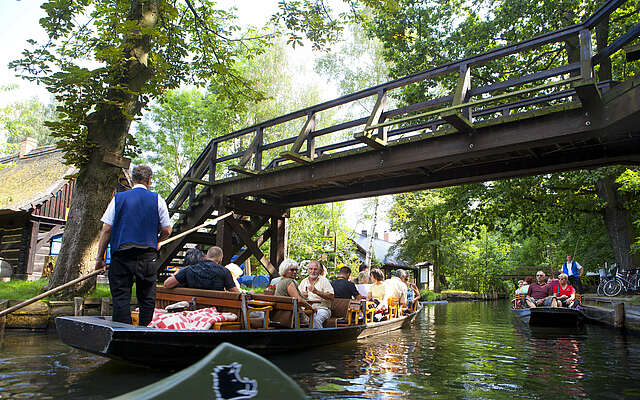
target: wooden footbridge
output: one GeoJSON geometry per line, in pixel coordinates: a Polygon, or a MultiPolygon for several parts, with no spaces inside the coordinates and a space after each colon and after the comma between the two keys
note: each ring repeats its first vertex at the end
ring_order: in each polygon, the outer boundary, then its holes
{"type": "Polygon", "coordinates": [[[625,2],[613,0],[608,2],[582,23],[511,45],[443,65],[310,107],[228,134],[213,138],[167,199],[171,215],[180,215],[173,228],[175,235],[197,226],[213,216],[232,211],[235,215],[214,227],[195,232],[164,247],[160,255],[162,265],[180,265],[180,251],[188,244],[216,244],[224,249],[225,263],[235,254],[240,264],[253,254],[273,275],[284,256],[285,224],[289,207],[446,186],[615,164],[640,164],[640,77],[631,77],[622,82],[598,81],[593,67],[623,50],[628,64],[640,58],[639,45],[629,46],[640,35],[640,23],[625,30],[622,35],[594,54],[591,41],[595,27],[625,2]],[[534,71],[521,76],[474,87],[471,72],[499,59],[503,61],[549,46],[558,48],[570,41],[579,43],[579,55],[554,68],[534,71]],[[393,91],[411,85],[428,88],[435,78],[447,75],[458,79],[455,91],[426,101],[396,108],[386,106],[393,91]],[[376,100],[372,112],[355,119],[327,125],[327,114],[340,114],[352,104],[367,98],[376,100]],[[296,124],[299,134],[282,137],[287,128],[296,124]],[[260,247],[270,240],[270,254],[264,254],[260,247]]]}

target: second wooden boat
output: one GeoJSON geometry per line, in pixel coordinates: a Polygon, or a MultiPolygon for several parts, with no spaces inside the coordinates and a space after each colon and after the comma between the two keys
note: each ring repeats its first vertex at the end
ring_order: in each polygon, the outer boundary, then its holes
{"type": "Polygon", "coordinates": [[[580,309],[557,307],[537,307],[535,308],[512,308],[513,314],[524,323],[537,326],[575,326],[582,323],[584,319],[584,314],[580,309]]]}

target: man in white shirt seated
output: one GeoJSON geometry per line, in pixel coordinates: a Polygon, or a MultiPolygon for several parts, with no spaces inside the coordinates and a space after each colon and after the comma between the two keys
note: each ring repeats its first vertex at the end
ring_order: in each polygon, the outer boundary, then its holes
{"type": "Polygon", "coordinates": [[[331,308],[334,297],[334,290],[329,280],[325,277],[321,275],[321,268],[318,261],[313,260],[309,263],[307,268],[309,276],[301,281],[299,288],[301,294],[309,300],[314,302],[312,306],[314,310],[314,318],[313,327],[319,329],[323,328],[324,321],[331,317],[331,308]]]}
{"type": "Polygon", "coordinates": [[[395,271],[395,276],[389,279],[385,280],[385,291],[387,299],[394,298],[399,298],[399,303],[403,306],[407,304],[407,299],[408,289],[407,285],[403,282],[403,278],[406,279],[407,275],[406,271],[400,269],[395,271]]]}

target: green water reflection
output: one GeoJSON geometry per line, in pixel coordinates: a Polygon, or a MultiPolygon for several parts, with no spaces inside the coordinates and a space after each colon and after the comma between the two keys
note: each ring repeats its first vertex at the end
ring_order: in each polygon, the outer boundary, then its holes
{"type": "MultiPolygon", "coordinates": [[[[640,397],[640,337],[621,333],[605,327],[591,325],[569,331],[553,329],[531,329],[513,320],[506,302],[484,303],[467,303],[428,305],[415,323],[413,328],[394,332],[384,336],[292,354],[279,355],[271,359],[295,379],[314,398],[371,398],[496,399],[599,398],[622,399],[640,397]]],[[[0,342],[0,398],[39,398],[104,399],[141,387],[165,376],[167,372],[134,367],[111,361],[63,346],[54,334],[19,334],[10,332],[0,342]]]]}

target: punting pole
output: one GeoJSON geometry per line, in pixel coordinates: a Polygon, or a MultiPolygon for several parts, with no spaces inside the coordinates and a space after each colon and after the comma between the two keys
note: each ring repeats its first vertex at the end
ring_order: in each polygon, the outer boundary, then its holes
{"type": "Polygon", "coordinates": [[[7,314],[33,303],[37,301],[61,290],[89,278],[103,273],[103,270],[97,270],[85,275],[77,278],[64,284],[40,294],[32,298],[20,303],[0,312],[0,316],[7,314]]]}
{"type": "MultiPolygon", "coordinates": [[[[77,278],[64,284],[40,294],[32,298],[11,307],[4,310],[0,311],[0,317],[24,307],[70,286],[97,275],[102,274],[105,270],[97,270],[77,278]]],[[[177,239],[206,226],[215,224],[219,221],[232,215],[234,212],[229,212],[197,226],[159,243],[159,248],[177,239]]]]}
{"type": "Polygon", "coordinates": [[[159,248],[177,239],[185,236],[206,226],[216,224],[217,222],[230,216],[234,213],[229,211],[228,213],[224,214],[202,224],[190,229],[175,236],[169,238],[159,243],[159,248]]]}

